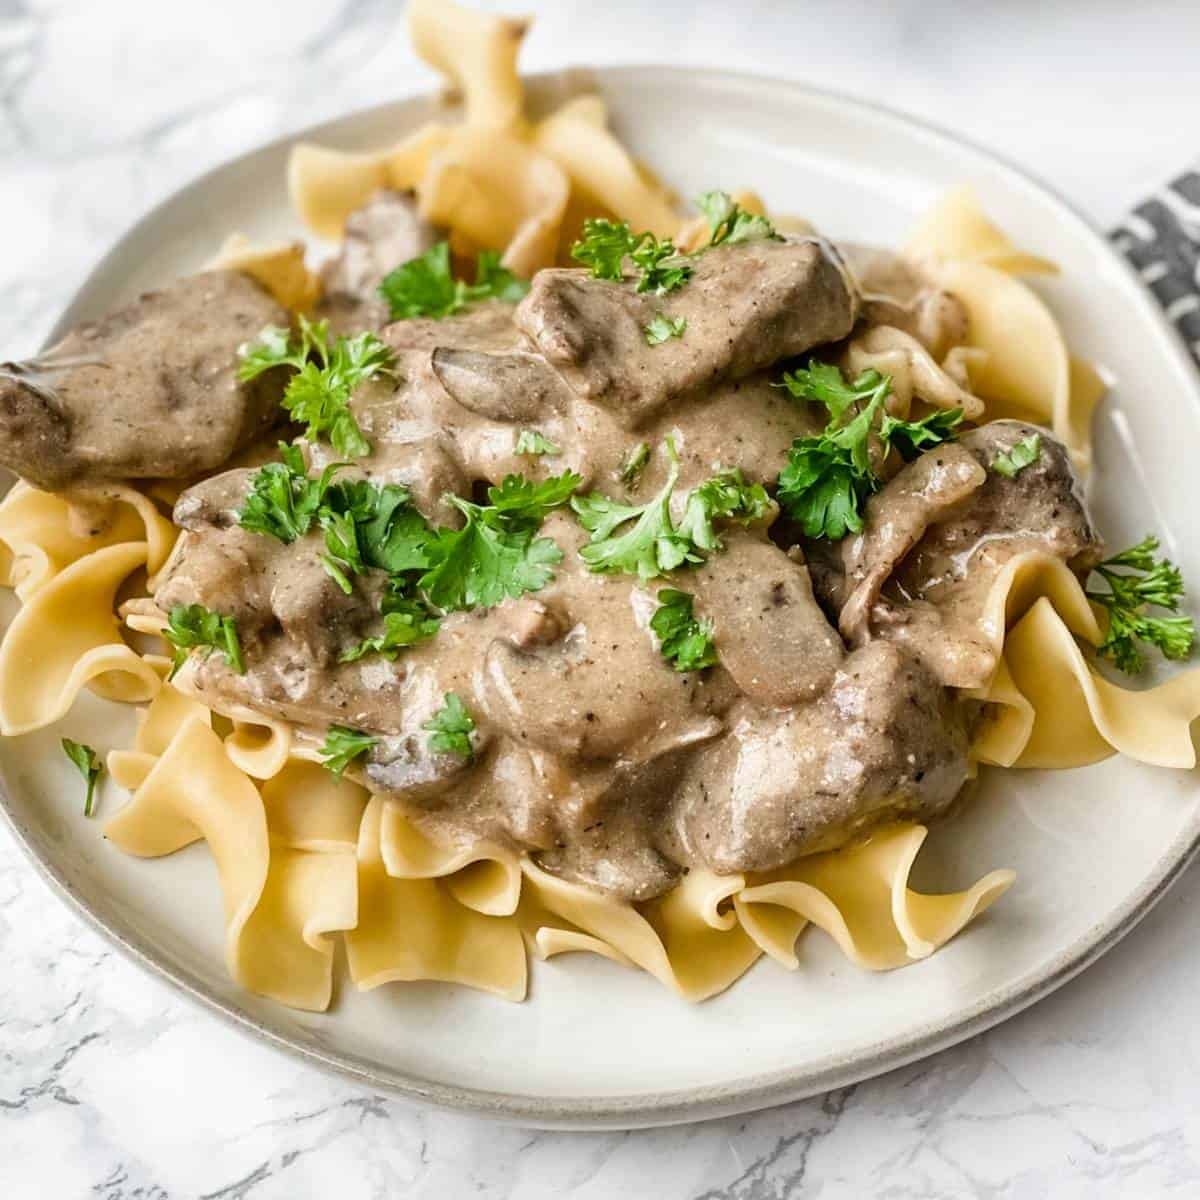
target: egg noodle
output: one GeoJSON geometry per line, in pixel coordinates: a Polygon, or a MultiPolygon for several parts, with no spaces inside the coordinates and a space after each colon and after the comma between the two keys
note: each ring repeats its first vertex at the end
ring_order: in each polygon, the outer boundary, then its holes
{"type": "MultiPolygon", "coordinates": [[[[518,1000],[527,994],[527,958],[586,951],[646,971],[690,1001],[725,990],[763,954],[795,971],[797,936],[812,923],[862,968],[885,971],[927,957],[1003,894],[1014,873],[995,869],[962,892],[924,896],[907,885],[927,830],[916,824],[892,824],[849,846],[758,875],[718,875],[694,868],[674,890],[648,903],[626,903],[552,875],[498,843],[440,846],[419,832],[397,804],[321,767],[315,749],[288,726],[237,707],[216,713],[199,700],[187,666],[169,683],[167,658],[134,648],[162,631],[145,582],[163,567],[177,532],[164,513],[174,489],[111,487],[64,498],[18,483],[0,506],[0,579],[22,603],[0,646],[0,732],[16,737],[60,721],[84,687],[115,702],[142,706],[134,744],[107,754],[108,772],[131,797],[104,825],[104,837],[127,854],[155,858],[202,840],[215,860],[225,907],[227,968],[242,986],[300,1009],[325,1010],[332,999],[336,938],[344,938],[350,979],[362,990],[402,980],[443,980],[518,1000]]],[[[379,188],[414,189],[422,216],[448,231],[456,254],[503,247],[503,263],[522,277],[563,260],[583,215],[608,215],[688,246],[695,233],[668,190],[613,136],[602,96],[579,94],[539,121],[528,119],[516,62],[526,22],[467,11],[439,0],[410,3],[411,36],[420,56],[447,77],[460,108],[373,153],[350,153],[303,143],[293,148],[288,180],[295,209],[316,236],[338,240],[347,217],[379,188]]],[[[1026,552],[1004,566],[987,601],[981,630],[996,663],[989,682],[971,694],[987,706],[973,746],[974,761],[1011,767],[1074,767],[1120,753],[1147,763],[1185,768],[1195,765],[1189,725],[1200,712],[1200,672],[1190,671],[1153,690],[1125,691],[1100,676],[1080,646],[1101,643],[1104,619],[1063,561],[1026,552]]],[[[1092,368],[1071,358],[1053,315],[1020,276],[1056,271],[1054,264],[1015,249],[964,188],[948,195],[917,225],[903,253],[939,286],[960,299],[970,319],[967,340],[938,358],[901,331],[873,328],[849,343],[845,366],[886,372],[901,410],[915,397],[934,407],[963,407],[969,419],[1018,415],[1049,426],[1084,470],[1090,458],[1088,423],[1103,386],[1092,368]]],[[[212,264],[247,271],[293,312],[312,308],[321,289],[299,243],[260,247],[234,234],[212,264]]],[[[745,210],[763,212],[753,193],[738,194],[745,210]]]]}

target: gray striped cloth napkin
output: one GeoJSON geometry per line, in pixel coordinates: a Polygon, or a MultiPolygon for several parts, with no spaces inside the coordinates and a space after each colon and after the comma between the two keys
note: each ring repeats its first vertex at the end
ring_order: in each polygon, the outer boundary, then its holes
{"type": "Polygon", "coordinates": [[[1178,177],[1136,208],[1111,235],[1113,243],[1133,264],[1183,338],[1195,361],[1200,365],[1200,170],[1191,170],[1178,177]]]}

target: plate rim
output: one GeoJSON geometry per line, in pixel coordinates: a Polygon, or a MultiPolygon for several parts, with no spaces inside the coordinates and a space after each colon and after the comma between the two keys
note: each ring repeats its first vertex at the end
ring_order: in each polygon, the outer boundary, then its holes
{"type": "MultiPolygon", "coordinates": [[[[232,1028],[308,1064],[402,1098],[492,1120],[542,1128],[573,1129],[623,1129],[676,1124],[749,1112],[809,1097],[896,1069],[990,1029],[1060,988],[1111,949],[1151,911],[1200,852],[1200,809],[1159,858],[1159,868],[1117,909],[1033,974],[987,994],[952,1020],[918,1029],[903,1038],[883,1038],[856,1052],[829,1056],[805,1067],[786,1067],[717,1085],[701,1085],[669,1091],[595,1097],[543,1097],[438,1082],[396,1069],[384,1069],[353,1056],[300,1044],[214,993],[193,973],[162,958],[151,940],[124,930],[80,896],[63,868],[41,853],[10,803],[7,781],[0,779],[0,815],[35,872],[70,909],[132,962],[232,1028]]],[[[1200,401],[1200,381],[1182,338],[1130,265],[1092,220],[1036,173],[946,127],[882,103],[764,73],[698,66],[632,64],[600,66],[579,65],[523,75],[524,82],[548,87],[584,73],[611,87],[647,74],[671,76],[694,83],[757,86],[799,98],[858,111],[974,157],[1048,200],[1062,218],[1125,274],[1144,316],[1156,326],[1192,383],[1193,400],[1200,401]]],[[[335,136],[339,128],[401,106],[437,104],[439,93],[425,91],[370,105],[284,133],[219,162],[185,180],[133,220],[92,265],[66,302],[45,343],[56,339],[94,278],[110,264],[130,237],[182,196],[227,169],[301,139],[335,136]]]]}

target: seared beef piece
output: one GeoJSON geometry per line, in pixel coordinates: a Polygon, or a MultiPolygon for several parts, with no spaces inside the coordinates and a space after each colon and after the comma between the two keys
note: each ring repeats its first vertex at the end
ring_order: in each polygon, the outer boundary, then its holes
{"type": "MultiPolygon", "coordinates": [[[[944,685],[971,689],[986,683],[996,665],[995,647],[1003,631],[984,626],[986,602],[1000,569],[1017,553],[1037,552],[1058,558],[1082,573],[1102,556],[1102,543],[1088,515],[1065,447],[1048,433],[1019,421],[996,421],[962,435],[958,450],[969,452],[984,475],[978,487],[969,487],[971,471],[962,474],[966,494],[955,503],[935,504],[926,529],[907,553],[902,553],[908,536],[898,537],[888,550],[885,536],[871,538],[882,557],[873,562],[869,543],[864,541],[861,564],[858,540],[844,544],[850,579],[841,581],[843,593],[864,584],[841,612],[842,631],[860,639],[871,634],[905,645],[944,685]],[[993,462],[1019,442],[1035,433],[1041,438],[1039,459],[1010,478],[992,469],[993,462]]],[[[884,521],[889,521],[912,466],[885,487],[871,502],[884,521]]],[[[934,455],[946,455],[942,447],[925,455],[914,467],[934,455]]],[[[953,496],[953,487],[941,499],[953,496]]]]}
{"type": "Polygon", "coordinates": [[[811,348],[847,336],[857,314],[857,298],[835,251],[817,240],[759,242],[717,247],[697,257],[690,282],[666,296],[637,292],[631,284],[596,279],[584,270],[552,269],[538,272],[529,295],[517,306],[516,323],[578,394],[607,409],[626,427],[635,427],[677,397],[726,379],[739,379],[811,348]],[[645,328],[657,313],[688,322],[684,335],[651,347],[646,343],[645,328]]]}
{"type": "Polygon", "coordinates": [[[289,316],[255,281],[236,271],[214,271],[184,278],[94,322],[83,323],[35,360],[0,366],[0,462],[39,488],[56,490],[79,484],[135,478],[186,478],[217,468],[279,420],[285,372],[271,371],[246,384],[237,379],[237,348],[269,325],[287,325],[289,316]]]}
{"type": "Polygon", "coordinates": [[[438,239],[436,229],[419,215],[414,193],[382,189],[347,219],[343,243],[337,256],[325,264],[321,272],[323,295],[317,314],[329,319],[335,328],[346,333],[382,328],[390,319],[389,306],[378,293],[379,283],[391,270],[429,250],[438,239]]]}
{"type": "Polygon", "coordinates": [[[722,667],[731,675],[740,692],[769,708],[808,702],[825,689],[845,655],[843,645],[815,601],[807,569],[771,543],[746,532],[734,531],[724,537],[725,548],[679,584],[694,592],[697,616],[711,621],[722,667]]]}
{"type": "Polygon", "coordinates": [[[718,872],[773,869],[804,855],[836,848],[874,825],[897,819],[929,820],[948,809],[967,778],[967,737],[962,715],[933,677],[901,649],[877,641],[851,654],[837,671],[827,692],[810,705],[773,711],[754,709],[731,713],[729,733],[697,751],[676,797],[671,843],[663,848],[677,861],[698,861],[718,872]]]}

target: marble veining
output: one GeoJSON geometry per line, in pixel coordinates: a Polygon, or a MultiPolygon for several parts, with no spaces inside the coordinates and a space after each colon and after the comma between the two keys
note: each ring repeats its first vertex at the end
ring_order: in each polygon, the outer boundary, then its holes
{"type": "MultiPolygon", "coordinates": [[[[395,1101],[317,1072],[228,1029],[116,954],[53,897],[4,832],[0,839],[0,1196],[14,1198],[279,1200],[478,1196],[483,1199],[780,1200],[785,1197],[1018,1198],[1151,1197],[1200,1193],[1200,1038],[1194,1016],[1200,973],[1193,932],[1200,877],[1190,872],[1134,935],[1078,980],[994,1032],[885,1077],[762,1114],[658,1131],[573,1135],[500,1127],[395,1101]]],[[[0,0],[0,358],[35,348],[85,270],[141,211],[208,166],[287,130],[431,84],[406,45],[401,5],[391,0],[215,0],[189,5],[143,0],[0,0]]],[[[770,72],[885,101],[957,129],[1035,170],[1107,227],[1195,158],[1200,78],[1194,67],[1200,12],[1191,0],[1048,5],[940,0],[746,0],[742,3],[543,0],[518,6],[539,16],[525,62],[533,69],[573,62],[682,62],[770,72]]]]}

